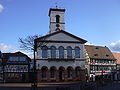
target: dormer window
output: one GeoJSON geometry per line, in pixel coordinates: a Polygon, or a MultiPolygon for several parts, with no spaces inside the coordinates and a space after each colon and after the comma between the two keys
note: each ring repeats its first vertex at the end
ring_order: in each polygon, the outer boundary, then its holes
{"type": "Polygon", "coordinates": [[[106,53],[106,57],[109,57],[108,53],[107,55],[106,53]]]}
{"type": "Polygon", "coordinates": [[[58,15],[56,15],[56,23],[59,23],[60,21],[60,16],[58,15]]]}
{"type": "Polygon", "coordinates": [[[98,56],[98,54],[94,54],[94,56],[98,56]]]}
{"type": "Polygon", "coordinates": [[[96,49],[99,49],[97,46],[96,49]]]}

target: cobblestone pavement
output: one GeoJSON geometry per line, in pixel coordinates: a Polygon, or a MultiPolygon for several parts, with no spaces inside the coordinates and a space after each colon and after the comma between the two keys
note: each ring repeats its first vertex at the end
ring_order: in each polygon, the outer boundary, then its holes
{"type": "Polygon", "coordinates": [[[95,89],[98,90],[120,90],[120,82],[116,82],[114,83],[104,84],[104,85],[97,88],[95,89]]]}
{"type": "MultiPolygon", "coordinates": [[[[64,82],[65,83],[61,82],[63,83],[38,83],[38,87],[37,90],[120,90],[120,82],[108,83],[101,85],[97,85],[97,84],[93,82],[84,84],[85,85],[81,85],[78,83],[72,83],[74,82],[70,83],[64,82]]],[[[31,83],[7,83],[3,84],[0,84],[0,90],[32,90],[31,85],[31,83]]]]}

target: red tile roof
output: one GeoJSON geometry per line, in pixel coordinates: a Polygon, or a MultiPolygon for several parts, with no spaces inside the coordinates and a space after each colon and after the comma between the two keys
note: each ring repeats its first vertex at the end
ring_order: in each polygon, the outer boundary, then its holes
{"type": "Polygon", "coordinates": [[[114,56],[117,60],[117,64],[120,64],[120,53],[113,53],[114,56]]]}
{"type": "Polygon", "coordinates": [[[107,61],[107,59],[111,60],[115,60],[115,58],[112,53],[109,49],[109,48],[105,46],[106,47],[99,46],[89,45],[85,45],[85,48],[90,58],[95,59],[106,59],[107,61]]]}

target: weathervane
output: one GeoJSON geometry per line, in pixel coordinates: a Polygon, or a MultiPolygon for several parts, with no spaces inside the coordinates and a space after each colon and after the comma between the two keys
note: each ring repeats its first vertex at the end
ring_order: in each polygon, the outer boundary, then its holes
{"type": "Polygon", "coordinates": [[[56,1],[55,6],[57,10],[58,8],[58,3],[56,1]]]}
{"type": "Polygon", "coordinates": [[[61,6],[60,4],[64,4],[62,2],[62,0],[56,0],[54,3],[54,8],[58,9],[62,7],[61,6]]]}

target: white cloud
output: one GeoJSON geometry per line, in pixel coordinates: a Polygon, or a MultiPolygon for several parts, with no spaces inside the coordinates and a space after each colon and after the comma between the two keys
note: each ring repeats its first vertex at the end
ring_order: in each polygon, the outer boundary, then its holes
{"type": "Polygon", "coordinates": [[[31,58],[33,58],[33,52],[31,51],[32,52],[28,51],[30,52],[19,50],[12,46],[4,44],[5,43],[0,43],[0,51],[4,52],[2,53],[7,53],[5,52],[9,53],[7,52],[14,53],[19,51],[27,55],[31,58]]]}
{"type": "Polygon", "coordinates": [[[117,41],[110,44],[110,48],[113,52],[114,51],[120,52],[120,40],[117,41]]]}
{"type": "Polygon", "coordinates": [[[3,44],[5,43],[0,43],[0,50],[3,52],[9,52],[15,50],[15,48],[9,45],[3,44]]]}
{"type": "Polygon", "coordinates": [[[86,43],[84,44],[86,45],[96,45],[88,42],[86,43]]]}
{"type": "Polygon", "coordinates": [[[19,51],[25,54],[31,58],[33,58],[33,52],[22,51],[20,50],[16,50],[11,53],[14,53],[19,51]]]}
{"type": "Polygon", "coordinates": [[[0,14],[4,9],[4,7],[1,3],[0,6],[0,14]]]}

